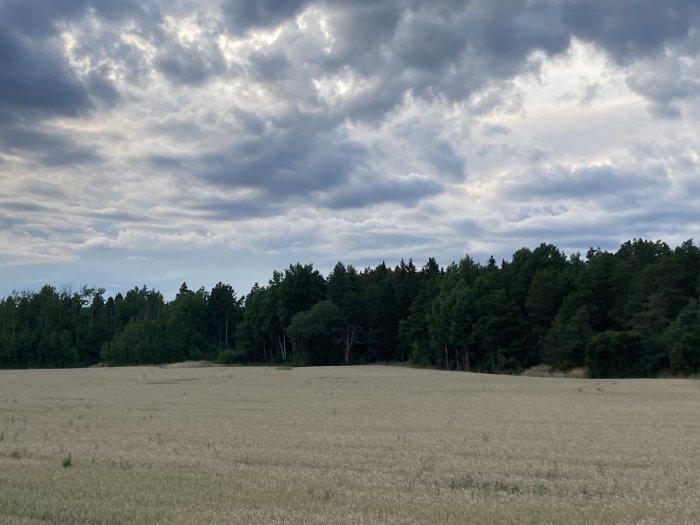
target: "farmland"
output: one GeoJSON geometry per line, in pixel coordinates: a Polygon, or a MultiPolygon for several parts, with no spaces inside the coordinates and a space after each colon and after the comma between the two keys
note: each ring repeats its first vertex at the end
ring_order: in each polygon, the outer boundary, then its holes
{"type": "Polygon", "coordinates": [[[0,371],[0,523],[35,524],[174,523],[694,523],[700,511],[700,393],[697,380],[598,380],[504,376],[380,366],[299,368],[149,367],[0,371]]]}

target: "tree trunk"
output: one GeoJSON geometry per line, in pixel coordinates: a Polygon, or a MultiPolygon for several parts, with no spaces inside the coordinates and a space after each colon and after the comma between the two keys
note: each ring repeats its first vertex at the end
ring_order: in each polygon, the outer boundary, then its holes
{"type": "Polygon", "coordinates": [[[286,335],[282,332],[281,339],[281,346],[280,344],[281,354],[282,360],[285,361],[287,360],[287,358],[286,335]]]}
{"type": "Polygon", "coordinates": [[[352,345],[354,341],[355,327],[347,327],[346,330],[344,345],[344,360],[346,365],[350,364],[349,363],[349,359],[352,345]]]}
{"type": "Polygon", "coordinates": [[[229,326],[228,311],[226,315],[225,330],[225,345],[228,349],[228,340],[229,326]]]}

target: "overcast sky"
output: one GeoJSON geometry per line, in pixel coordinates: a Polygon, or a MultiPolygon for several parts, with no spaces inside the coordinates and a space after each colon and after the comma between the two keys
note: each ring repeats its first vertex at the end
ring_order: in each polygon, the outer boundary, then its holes
{"type": "Polygon", "coordinates": [[[478,260],[508,258],[516,249],[549,241],[568,253],[595,247],[613,250],[630,238],[662,239],[672,246],[700,234],[700,2],[696,0],[442,0],[428,2],[416,0],[0,0],[0,295],[52,283],[59,288],[101,285],[113,293],[145,284],[172,298],[181,282],[209,288],[219,280],[233,284],[241,295],[292,262],[313,262],[325,275],[338,259],[362,267],[412,257],[419,267],[432,255],[444,266],[468,253],[478,260]]]}

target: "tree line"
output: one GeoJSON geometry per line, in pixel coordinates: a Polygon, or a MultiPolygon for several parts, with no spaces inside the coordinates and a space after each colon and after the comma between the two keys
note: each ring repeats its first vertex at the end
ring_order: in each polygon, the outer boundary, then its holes
{"type": "Polygon", "coordinates": [[[411,259],[392,268],[383,263],[360,271],[339,261],[326,277],[310,264],[293,264],[283,271],[275,271],[266,285],[255,285],[246,296],[240,298],[231,285],[220,282],[210,290],[191,290],[184,282],[173,301],[165,301],[162,293],[144,286],[105,298],[105,289],[84,287],[78,291],[59,291],[47,284],[37,292],[16,292],[0,300],[0,368],[151,364],[197,359],[217,360],[221,363],[276,363],[322,365],[398,362],[456,370],[515,373],[540,363],[563,370],[587,365],[592,377],[645,377],[662,373],[691,374],[700,372],[700,249],[689,240],[672,250],[664,241],[636,240],[626,242],[614,253],[598,249],[568,256],[551,244],[517,250],[510,260],[498,264],[492,256],[484,266],[468,256],[442,269],[433,257],[418,269],[411,259]]]}

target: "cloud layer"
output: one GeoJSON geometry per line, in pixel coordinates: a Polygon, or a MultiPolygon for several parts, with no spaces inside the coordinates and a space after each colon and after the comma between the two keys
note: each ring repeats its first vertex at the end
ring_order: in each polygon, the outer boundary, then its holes
{"type": "Polygon", "coordinates": [[[171,287],[194,267],[201,270],[194,284],[238,277],[211,273],[227,267],[246,276],[237,283],[244,287],[269,276],[273,264],[304,260],[327,266],[339,258],[359,266],[409,256],[419,259],[434,255],[444,264],[468,252],[478,257],[507,256],[521,246],[547,241],[573,252],[593,245],[612,248],[631,237],[662,238],[671,244],[698,235],[700,200],[700,5],[695,1],[626,0],[622,1],[544,0],[511,2],[294,0],[140,2],[81,0],[8,0],[0,4],[0,234],[4,275],[0,292],[31,285],[37,278],[112,281],[110,275],[171,287]],[[182,254],[166,278],[159,269],[182,254]],[[105,268],[101,273],[86,267],[97,259],[105,268]]]}

